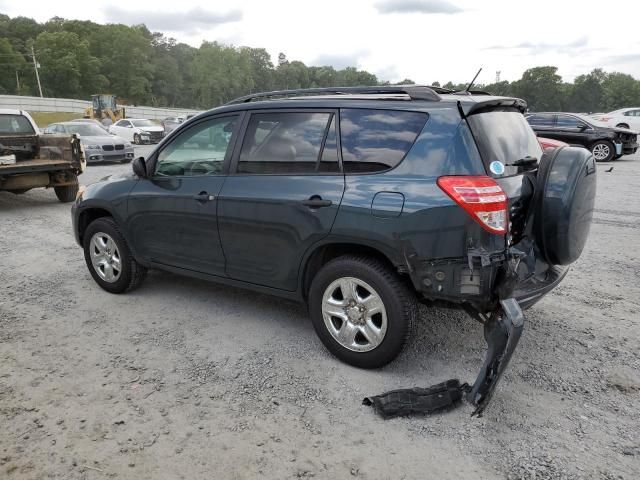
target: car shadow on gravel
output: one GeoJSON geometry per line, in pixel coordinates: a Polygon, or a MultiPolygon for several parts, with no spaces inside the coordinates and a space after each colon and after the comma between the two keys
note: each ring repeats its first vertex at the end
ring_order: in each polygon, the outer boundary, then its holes
{"type": "MultiPolygon", "coordinates": [[[[323,360],[330,359],[347,368],[352,368],[341,363],[325,350],[316,335],[304,304],[248,290],[186,277],[160,271],[152,271],[143,285],[130,295],[141,296],[140,301],[154,303],[174,299],[187,299],[192,308],[200,310],[215,305],[216,317],[233,314],[233,319],[223,319],[218,324],[218,335],[224,335],[225,322],[244,322],[245,328],[253,328],[258,321],[266,330],[274,328],[291,332],[286,341],[296,342],[301,339],[311,340],[317,347],[317,352],[323,360]]],[[[396,360],[379,370],[389,374],[416,375],[440,379],[443,373],[475,375],[483,359],[485,347],[481,325],[461,310],[434,308],[421,305],[412,332],[403,351],[396,360]]],[[[229,324],[228,332],[238,326],[229,324]]],[[[249,346],[238,345],[239,351],[249,346]]]]}
{"type": "Polygon", "coordinates": [[[29,210],[35,207],[58,205],[62,208],[68,208],[70,206],[60,203],[52,189],[46,190],[39,189],[17,195],[9,192],[0,192],[0,212],[18,211],[24,209],[29,216],[29,210]]]}

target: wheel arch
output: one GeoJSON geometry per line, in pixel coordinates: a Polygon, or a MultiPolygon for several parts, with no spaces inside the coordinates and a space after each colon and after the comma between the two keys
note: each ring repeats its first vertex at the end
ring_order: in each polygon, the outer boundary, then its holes
{"type": "Polygon", "coordinates": [[[84,238],[84,233],[89,225],[95,220],[99,218],[105,217],[109,217],[114,218],[113,214],[108,210],[102,207],[92,207],[85,209],[79,213],[78,218],[78,223],[77,227],[78,231],[78,237],[81,244],[83,244],[84,238]]]}
{"type": "MultiPolygon", "coordinates": [[[[366,242],[356,241],[336,241],[326,242],[317,246],[307,253],[303,260],[300,278],[300,289],[302,297],[306,302],[308,298],[308,292],[314,277],[323,266],[334,258],[349,254],[364,255],[379,259],[395,271],[399,271],[401,266],[391,255],[378,246],[372,245],[366,242]]],[[[412,284],[411,283],[407,277],[408,284],[412,284]]]]}

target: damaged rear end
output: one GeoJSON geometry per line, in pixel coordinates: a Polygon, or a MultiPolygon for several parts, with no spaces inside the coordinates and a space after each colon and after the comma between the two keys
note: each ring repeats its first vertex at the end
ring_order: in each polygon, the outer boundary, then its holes
{"type": "Polygon", "coordinates": [[[470,385],[454,379],[426,389],[398,390],[364,400],[385,418],[414,413],[423,413],[449,406],[464,397],[475,406],[474,414],[480,415],[487,405],[517,345],[524,328],[524,310],[537,302],[564,278],[570,264],[579,258],[587,239],[595,200],[596,178],[595,162],[590,152],[583,148],[564,147],[543,151],[523,115],[526,105],[518,99],[494,99],[475,103],[459,103],[462,126],[470,130],[474,142],[467,147],[482,159],[484,173],[476,175],[443,175],[438,178],[437,185],[469,217],[465,229],[465,257],[423,261],[409,269],[412,282],[427,303],[461,306],[475,319],[483,323],[487,349],[486,358],[475,381],[470,385]]]}

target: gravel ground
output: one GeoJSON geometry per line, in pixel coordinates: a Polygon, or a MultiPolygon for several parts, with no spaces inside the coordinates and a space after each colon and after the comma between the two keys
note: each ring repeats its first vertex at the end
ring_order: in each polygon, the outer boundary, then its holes
{"type": "MultiPolygon", "coordinates": [[[[587,248],[565,281],[527,314],[525,332],[508,371],[483,419],[471,418],[471,405],[427,417],[383,421],[361,404],[362,397],[395,388],[426,386],[451,378],[473,381],[485,354],[481,326],[460,312],[422,309],[420,323],[402,356],[379,371],[363,371],[341,364],[323,349],[302,306],[255,293],[153,271],[140,289],[120,297],[103,292],[92,280],[70,229],[69,206],[58,203],[52,191],[35,190],[19,197],[0,191],[0,478],[15,479],[193,479],[306,478],[419,479],[640,479],[640,256],[637,247],[640,236],[640,155],[600,167],[596,216],[587,248]]],[[[131,168],[125,165],[90,166],[82,183],[131,168]]]]}

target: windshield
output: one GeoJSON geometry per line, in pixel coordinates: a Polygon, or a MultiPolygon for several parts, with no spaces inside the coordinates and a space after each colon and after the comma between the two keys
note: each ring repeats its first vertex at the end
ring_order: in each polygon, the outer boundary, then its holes
{"type": "Polygon", "coordinates": [[[157,126],[155,123],[150,120],[132,120],[131,123],[136,127],[148,127],[157,126]]]}
{"type": "Polygon", "coordinates": [[[8,115],[2,114],[0,117],[0,133],[23,134],[34,134],[35,132],[31,124],[27,118],[21,115],[8,115]]]}
{"type": "Polygon", "coordinates": [[[507,165],[528,156],[535,157],[539,161],[543,153],[536,136],[523,115],[517,111],[492,111],[470,115],[468,120],[485,165],[491,176],[496,177],[515,175],[518,171],[517,167],[507,165]],[[492,168],[493,162],[499,162],[503,165],[492,168]]]}
{"type": "Polygon", "coordinates": [[[105,136],[106,132],[102,129],[96,125],[88,124],[77,125],[67,124],[66,129],[71,133],[77,134],[81,136],[105,136]]]}

